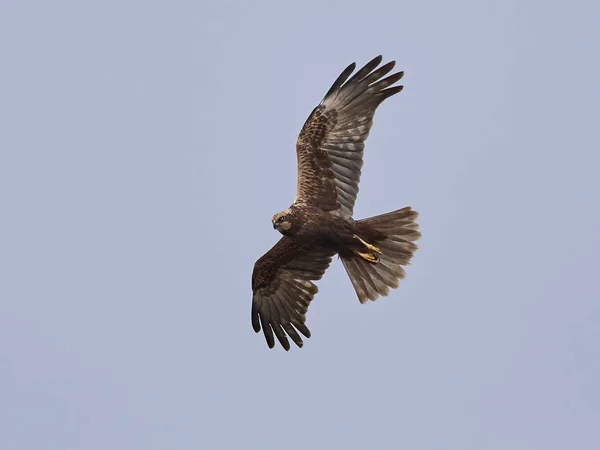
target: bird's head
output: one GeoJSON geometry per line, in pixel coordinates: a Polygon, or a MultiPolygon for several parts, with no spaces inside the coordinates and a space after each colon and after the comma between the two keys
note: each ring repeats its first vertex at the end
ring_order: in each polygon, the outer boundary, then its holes
{"type": "Polygon", "coordinates": [[[273,228],[277,230],[284,235],[289,233],[291,229],[293,221],[291,209],[287,209],[274,215],[272,219],[273,228]]]}

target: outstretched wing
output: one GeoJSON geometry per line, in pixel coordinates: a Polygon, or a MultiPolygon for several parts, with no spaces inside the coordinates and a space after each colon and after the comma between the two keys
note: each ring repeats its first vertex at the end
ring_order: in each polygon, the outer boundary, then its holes
{"type": "Polygon", "coordinates": [[[258,333],[262,329],[269,347],[274,348],[274,334],[285,349],[289,351],[290,347],[286,334],[300,347],[304,344],[297,330],[309,339],[311,333],[305,324],[307,309],[318,289],[311,281],[320,279],[330,264],[334,252],[326,249],[311,247],[284,236],[281,240],[255,263],[252,279],[253,300],[251,316],[254,330],[258,333]]]}
{"type": "Polygon", "coordinates": [[[383,59],[379,55],[348,79],[356,67],[355,63],[348,66],[336,80],[321,102],[313,111],[302,128],[297,141],[298,181],[296,203],[311,205],[346,216],[352,216],[357,195],[363,161],[364,145],[372,125],[376,108],[387,98],[401,91],[403,86],[391,86],[403,77],[403,72],[397,72],[383,79],[394,67],[396,61],[392,61],[376,69],[383,59]]]}

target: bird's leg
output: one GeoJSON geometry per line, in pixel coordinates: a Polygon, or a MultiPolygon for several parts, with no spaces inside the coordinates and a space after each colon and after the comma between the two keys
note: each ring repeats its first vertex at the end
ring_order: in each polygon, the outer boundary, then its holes
{"type": "Polygon", "coordinates": [[[353,238],[357,239],[360,243],[361,243],[368,249],[376,253],[381,254],[381,250],[379,248],[372,245],[363,240],[362,238],[357,235],[353,235],[353,238]]]}
{"type": "Polygon", "coordinates": [[[354,252],[356,255],[371,263],[379,263],[380,259],[378,255],[376,254],[358,252],[354,252]]]}

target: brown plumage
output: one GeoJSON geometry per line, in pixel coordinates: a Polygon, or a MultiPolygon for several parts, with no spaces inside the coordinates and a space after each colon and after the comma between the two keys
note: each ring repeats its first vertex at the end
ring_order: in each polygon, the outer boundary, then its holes
{"type": "Polygon", "coordinates": [[[262,329],[269,347],[274,347],[276,338],[287,351],[290,347],[288,337],[301,348],[303,342],[298,332],[308,338],[311,334],[305,324],[307,309],[318,289],[312,282],[321,278],[335,254],[339,255],[361,303],[387,295],[390,288],[397,288],[405,274],[403,266],[407,265],[417,248],[415,242],[420,236],[416,220],[419,214],[409,207],[367,219],[355,221],[352,217],[363,163],[364,143],[368,136],[376,109],[385,99],[401,91],[403,86],[391,86],[403,77],[403,71],[385,77],[396,64],[392,61],[378,68],[383,58],[379,55],[350,77],[355,68],[354,62],[344,70],[306,121],[297,139],[298,182],[295,202],[286,210],[273,216],[273,226],[285,236],[255,263],[252,279],[253,298],[252,307],[252,326],[257,333],[262,329]]]}

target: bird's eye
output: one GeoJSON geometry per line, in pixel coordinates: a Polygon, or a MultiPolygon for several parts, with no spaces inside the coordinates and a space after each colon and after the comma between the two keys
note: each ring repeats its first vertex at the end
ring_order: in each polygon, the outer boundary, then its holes
{"type": "Polygon", "coordinates": [[[284,217],[285,216],[280,216],[277,220],[277,222],[281,223],[282,221],[283,223],[284,217]]]}

